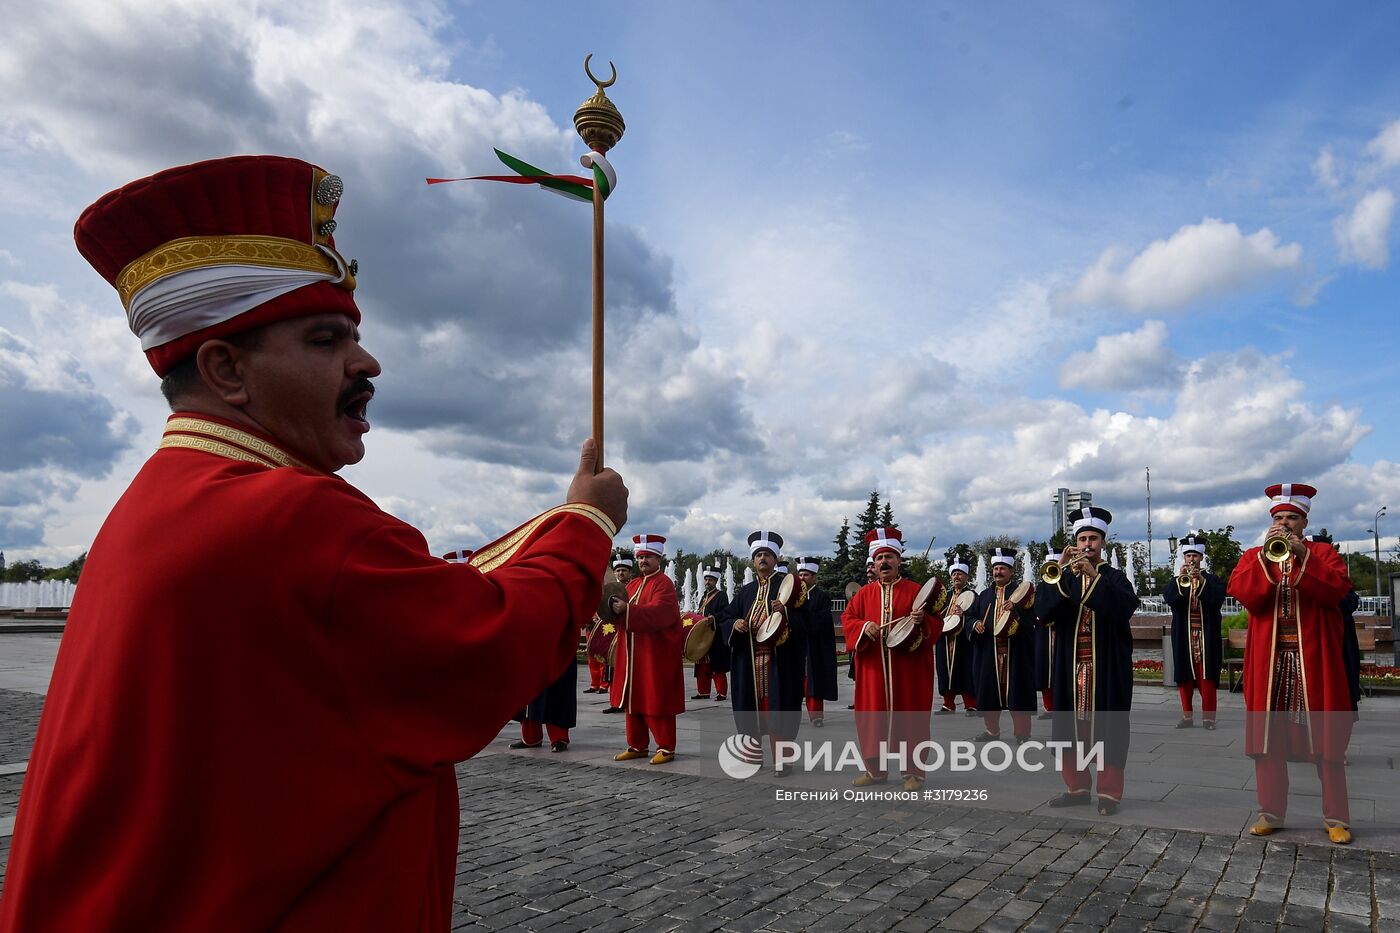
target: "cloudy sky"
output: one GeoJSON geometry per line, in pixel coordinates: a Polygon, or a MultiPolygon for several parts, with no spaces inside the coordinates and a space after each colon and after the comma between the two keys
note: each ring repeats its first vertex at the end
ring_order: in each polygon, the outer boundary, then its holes
{"type": "Polygon", "coordinates": [[[800,551],[821,551],[873,487],[892,502],[909,538],[943,545],[996,533],[1046,538],[1054,488],[1090,489],[1126,541],[1146,538],[1145,467],[1151,467],[1157,557],[1169,532],[1234,523],[1250,541],[1265,523],[1262,486],[1283,479],[1319,485],[1313,521],[1360,545],[1380,505],[1396,506],[1384,535],[1400,532],[1396,195],[1400,179],[1400,8],[1390,4],[1228,4],[717,3],[479,4],[345,0],[288,4],[184,0],[0,1],[8,36],[0,50],[0,550],[60,563],[87,549],[107,511],[156,444],[165,409],[115,295],[73,250],[71,225],[82,208],[113,187],[169,166],[228,154],[269,152],[307,158],[346,179],[336,243],[359,262],[364,341],[384,365],[365,462],[344,473],[388,510],[423,528],[434,548],[474,547],[560,499],[588,425],[589,210],[513,185],[424,186],[423,177],[498,172],[493,145],[556,171],[578,170],[572,112],[589,93],[582,56],[618,63],[613,96],[629,126],[612,159],[621,179],[608,208],[608,456],[632,488],[632,531],[662,532],[687,551],[737,545],[752,527],[775,527],[800,551]]]}

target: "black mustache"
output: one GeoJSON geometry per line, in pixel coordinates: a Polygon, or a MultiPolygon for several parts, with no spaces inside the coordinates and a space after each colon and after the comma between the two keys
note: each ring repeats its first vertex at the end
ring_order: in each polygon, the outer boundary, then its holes
{"type": "Polygon", "coordinates": [[[360,377],[344,390],[339,398],[338,408],[345,408],[356,396],[368,392],[372,398],[375,392],[374,386],[368,378],[360,377]]]}

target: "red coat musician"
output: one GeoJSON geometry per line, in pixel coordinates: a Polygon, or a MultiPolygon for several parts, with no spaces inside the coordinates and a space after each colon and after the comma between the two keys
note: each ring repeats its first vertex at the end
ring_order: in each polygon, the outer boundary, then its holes
{"type": "Polygon", "coordinates": [[[676,749],[676,716],[684,711],[684,671],[682,657],[685,631],[673,582],[659,571],[666,538],[656,535],[638,535],[633,537],[640,576],[627,583],[628,599],[626,605],[614,607],[620,617],[616,656],[610,696],[612,705],[626,712],[627,749],[614,757],[621,762],[647,756],[651,736],[659,748],[651,764],[664,764],[674,760],[676,749]]]}

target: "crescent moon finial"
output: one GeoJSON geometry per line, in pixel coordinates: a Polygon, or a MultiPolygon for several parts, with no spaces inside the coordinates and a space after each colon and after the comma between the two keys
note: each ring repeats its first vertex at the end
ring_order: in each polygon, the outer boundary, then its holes
{"type": "Polygon", "coordinates": [[[592,53],[589,53],[585,59],[584,65],[586,74],[595,84],[600,91],[613,85],[617,78],[617,71],[615,66],[610,60],[611,77],[606,81],[600,81],[591,71],[590,64],[592,53]]]}

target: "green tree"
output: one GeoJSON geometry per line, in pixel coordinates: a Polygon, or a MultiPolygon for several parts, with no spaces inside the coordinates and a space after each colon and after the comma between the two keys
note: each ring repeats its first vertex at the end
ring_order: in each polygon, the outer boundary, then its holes
{"type": "Polygon", "coordinates": [[[1070,537],[1066,530],[1062,528],[1056,531],[1052,536],[1050,540],[1050,547],[1056,553],[1063,553],[1064,549],[1070,544],[1070,537]]]}
{"type": "Polygon", "coordinates": [[[887,501],[884,505],[880,517],[880,527],[891,528],[897,528],[892,509],[892,504],[887,501]]]}
{"type": "Polygon", "coordinates": [[[880,501],[878,491],[872,489],[866,507],[858,517],[855,532],[855,545],[864,545],[866,534],[880,525],[880,501]]]}
{"type": "Polygon", "coordinates": [[[1244,550],[1241,544],[1233,538],[1234,526],[1229,524],[1223,528],[1212,531],[1198,530],[1195,534],[1205,540],[1207,566],[1212,573],[1228,581],[1244,550]]]}
{"type": "Polygon", "coordinates": [[[9,564],[5,569],[2,582],[30,582],[44,579],[48,569],[42,566],[38,560],[17,561],[9,564]]]}
{"type": "Polygon", "coordinates": [[[79,557],[62,567],[46,572],[44,579],[69,581],[76,584],[86,561],[87,552],[83,552],[79,557]]]}
{"type": "Polygon", "coordinates": [[[835,548],[835,555],[832,559],[825,561],[818,573],[818,584],[834,598],[841,598],[844,594],[845,584],[854,578],[852,566],[853,550],[850,539],[850,527],[848,518],[844,517],[842,523],[833,541],[835,548]]]}

